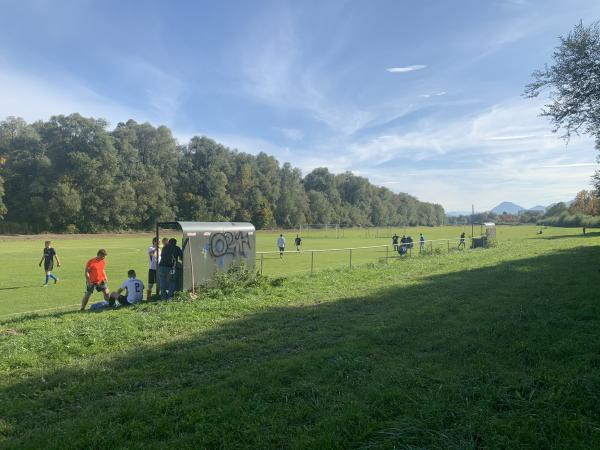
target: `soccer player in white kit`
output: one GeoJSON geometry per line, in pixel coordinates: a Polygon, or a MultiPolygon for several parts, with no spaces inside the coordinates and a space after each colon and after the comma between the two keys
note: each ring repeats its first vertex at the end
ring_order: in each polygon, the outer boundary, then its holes
{"type": "Polygon", "coordinates": [[[143,298],[144,286],[143,282],[137,278],[135,270],[132,269],[128,271],[128,279],[122,283],[118,291],[111,293],[109,300],[110,306],[113,306],[117,299],[122,306],[129,306],[141,302],[143,298]],[[125,290],[128,295],[121,295],[125,290]]]}
{"type": "Polygon", "coordinates": [[[158,241],[155,236],[152,241],[152,246],[149,247],[147,252],[149,260],[148,280],[147,293],[147,301],[151,301],[152,290],[154,285],[157,281],[157,266],[160,259],[160,249],[158,245],[157,246],[158,241]]]}

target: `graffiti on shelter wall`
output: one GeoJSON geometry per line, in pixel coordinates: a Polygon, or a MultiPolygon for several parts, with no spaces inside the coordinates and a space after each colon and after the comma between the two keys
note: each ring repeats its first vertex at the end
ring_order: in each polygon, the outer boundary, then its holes
{"type": "Polygon", "coordinates": [[[230,255],[234,257],[238,256],[247,257],[247,252],[251,247],[249,233],[240,231],[241,232],[218,232],[211,235],[209,248],[211,256],[218,258],[223,256],[230,255]]]}

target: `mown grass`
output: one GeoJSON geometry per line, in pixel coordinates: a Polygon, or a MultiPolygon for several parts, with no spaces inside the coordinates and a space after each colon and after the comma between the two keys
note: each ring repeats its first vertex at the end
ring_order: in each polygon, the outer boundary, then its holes
{"type": "Polygon", "coordinates": [[[372,448],[600,448],[600,383],[600,309],[597,292],[600,236],[556,235],[508,240],[491,249],[392,261],[386,265],[327,271],[315,275],[294,277],[273,286],[268,283],[224,295],[152,304],[99,313],[64,312],[43,316],[23,316],[0,321],[0,445],[9,448],[372,448]]]}
{"type": "MultiPolygon", "coordinates": [[[[84,290],[83,268],[87,260],[94,256],[99,248],[108,249],[107,272],[110,287],[115,290],[126,277],[127,271],[132,268],[137,270],[138,275],[145,283],[148,268],[146,251],[153,237],[149,234],[144,235],[82,236],[61,236],[52,239],[63,265],[54,271],[60,278],[59,285],[42,288],[44,277],[43,269],[38,266],[42,252],[44,236],[27,239],[0,238],[0,258],[2,265],[0,272],[0,319],[8,315],[40,310],[49,311],[57,308],[76,309],[84,290]]],[[[282,259],[276,254],[264,255],[263,260],[263,273],[272,276],[307,274],[311,270],[311,250],[373,246],[391,244],[391,235],[395,230],[399,235],[406,234],[415,237],[423,230],[427,239],[457,238],[462,230],[470,233],[470,227],[438,227],[433,228],[375,229],[358,229],[344,230],[339,240],[331,230],[311,231],[303,239],[303,252],[299,254],[293,251],[293,232],[285,232],[288,243],[288,250],[282,259]]],[[[503,242],[533,238],[569,235],[575,233],[573,229],[547,229],[543,236],[536,235],[537,227],[513,227],[505,226],[498,229],[498,239],[503,242]]],[[[312,261],[315,271],[349,267],[349,251],[315,253],[312,261]]],[[[376,262],[394,254],[390,245],[388,251],[384,248],[354,250],[352,256],[353,266],[376,262]]],[[[257,235],[257,251],[275,251],[278,232],[259,231],[257,235]]],[[[447,243],[436,242],[433,248],[442,254],[448,252],[447,243]]],[[[455,249],[456,242],[452,242],[451,251],[455,249]]],[[[413,257],[419,253],[414,248],[413,257]]],[[[260,269],[260,259],[255,268],[260,269]]],[[[99,299],[98,293],[91,300],[99,299]]]]}

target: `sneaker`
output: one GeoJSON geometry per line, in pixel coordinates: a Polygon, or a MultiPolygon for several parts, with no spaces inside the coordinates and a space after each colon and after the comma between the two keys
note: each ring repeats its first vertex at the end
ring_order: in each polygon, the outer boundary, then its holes
{"type": "Polygon", "coordinates": [[[44,288],[49,286],[47,285],[49,284],[45,284],[41,286],[44,287],[44,288]]]}

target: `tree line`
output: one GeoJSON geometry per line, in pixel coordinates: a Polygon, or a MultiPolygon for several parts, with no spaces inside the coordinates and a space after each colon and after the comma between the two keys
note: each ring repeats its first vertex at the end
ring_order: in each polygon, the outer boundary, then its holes
{"type": "Polygon", "coordinates": [[[598,215],[600,212],[600,198],[596,190],[583,190],[578,192],[573,201],[568,205],[563,202],[556,203],[546,211],[546,213],[537,223],[541,225],[551,226],[572,227],[586,227],[593,228],[600,227],[600,218],[598,215]]]}
{"type": "Polygon", "coordinates": [[[441,205],[421,202],[412,196],[373,185],[367,179],[348,172],[336,175],[324,167],[315,169],[303,177],[301,171],[287,162],[282,165],[273,157],[261,152],[255,155],[232,150],[206,137],[194,137],[186,144],[180,145],[166,126],[155,127],[147,123],[140,124],[132,120],[118,124],[111,132],[105,120],[85,117],[76,114],[55,116],[46,121],[28,123],[23,119],[10,117],[0,122],[0,212],[2,231],[23,232],[89,232],[151,229],[157,221],[181,220],[204,221],[249,221],[260,229],[276,227],[292,228],[305,223],[337,223],[348,226],[437,225],[444,223],[445,214],[441,205]]]}

